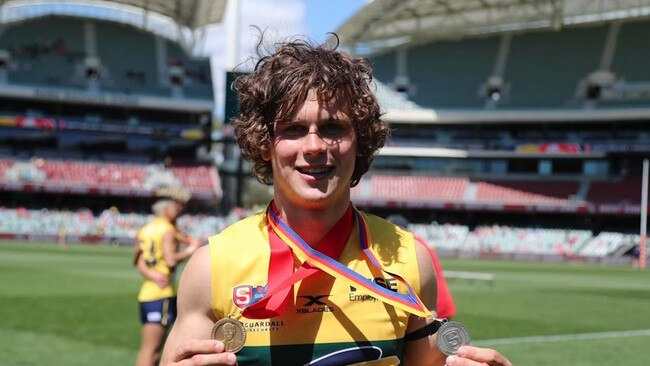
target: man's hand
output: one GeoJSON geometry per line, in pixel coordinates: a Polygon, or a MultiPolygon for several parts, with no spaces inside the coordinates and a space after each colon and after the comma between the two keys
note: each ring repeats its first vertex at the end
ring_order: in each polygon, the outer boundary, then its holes
{"type": "Polygon", "coordinates": [[[163,366],[210,366],[233,365],[237,365],[236,356],[232,353],[228,352],[224,352],[224,346],[222,342],[213,340],[205,340],[191,339],[182,343],[171,352],[161,364],[163,366]]]}
{"type": "Polygon", "coordinates": [[[186,247],[184,251],[189,255],[191,255],[201,246],[201,242],[197,239],[189,236],[185,238],[186,247]]]}
{"type": "Polygon", "coordinates": [[[148,274],[148,279],[154,282],[158,287],[163,288],[167,287],[169,285],[170,281],[169,282],[169,277],[163,273],[155,270],[151,270],[148,274]]]}
{"type": "Polygon", "coordinates": [[[447,357],[445,365],[448,366],[512,366],[512,363],[497,351],[492,349],[469,346],[463,346],[458,349],[457,355],[447,357]]]}

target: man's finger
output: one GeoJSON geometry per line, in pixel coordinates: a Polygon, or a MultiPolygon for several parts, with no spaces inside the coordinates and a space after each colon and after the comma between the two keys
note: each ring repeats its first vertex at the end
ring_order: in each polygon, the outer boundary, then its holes
{"type": "Polygon", "coordinates": [[[236,356],[232,353],[214,353],[212,354],[197,354],[188,359],[182,361],[177,364],[177,366],[195,366],[199,365],[204,366],[232,365],[237,365],[236,356]]]}
{"type": "Polygon", "coordinates": [[[221,354],[224,350],[224,346],[222,342],[213,340],[199,340],[193,339],[183,343],[176,348],[172,356],[173,362],[179,362],[186,359],[190,358],[195,355],[202,354],[221,354]]]}
{"type": "Polygon", "coordinates": [[[482,362],[488,365],[495,366],[512,366],[512,364],[503,356],[498,352],[492,349],[486,348],[482,348],[470,346],[463,346],[458,349],[457,356],[470,359],[478,362],[482,362]]]}

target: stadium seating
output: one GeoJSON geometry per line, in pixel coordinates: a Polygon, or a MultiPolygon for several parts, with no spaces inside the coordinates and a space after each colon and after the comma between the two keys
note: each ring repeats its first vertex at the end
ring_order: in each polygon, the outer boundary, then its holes
{"type": "Polygon", "coordinates": [[[136,28],[124,26],[107,22],[95,22],[97,38],[97,52],[102,64],[107,70],[106,79],[102,81],[102,86],[111,88],[120,91],[124,90],[133,94],[145,94],[164,95],[164,90],[159,85],[159,78],[156,72],[158,68],[156,64],[156,51],[154,39],[152,35],[136,28]],[[123,42],[126,38],[130,42],[123,42]]]}
{"type": "Polygon", "coordinates": [[[586,197],[587,201],[598,203],[624,203],[639,204],[641,200],[641,179],[637,177],[629,177],[618,181],[596,182],[592,182],[586,197]]]}
{"type": "Polygon", "coordinates": [[[219,183],[214,168],[205,166],[162,168],[158,165],[152,164],[131,164],[66,160],[36,159],[29,161],[16,161],[9,159],[0,159],[0,180],[5,179],[17,182],[32,183],[70,187],[103,188],[113,188],[133,190],[150,191],[151,193],[161,186],[182,185],[192,193],[200,193],[204,196],[214,196],[215,187],[218,191],[219,183]],[[11,174],[7,175],[8,170],[11,174]]]}
{"type": "Polygon", "coordinates": [[[10,159],[6,159],[0,158],[0,179],[3,179],[5,175],[6,170],[14,164],[14,161],[10,159]]]}
{"type": "Polygon", "coordinates": [[[413,101],[423,106],[445,109],[456,108],[482,108],[485,104],[485,98],[479,90],[491,74],[499,42],[499,37],[440,42],[414,47],[408,50],[408,63],[407,67],[409,74],[413,76],[411,81],[415,86],[415,92],[410,96],[413,101]]]}
{"type": "Polygon", "coordinates": [[[113,186],[140,187],[144,181],[145,173],[145,169],[141,166],[110,163],[106,164],[102,163],[65,161],[46,160],[42,168],[46,172],[48,180],[52,183],[59,184],[86,184],[104,186],[113,186]]]}
{"type": "Polygon", "coordinates": [[[581,248],[580,253],[585,256],[601,257],[613,254],[620,248],[627,244],[639,242],[639,236],[614,232],[601,232],[595,237],[594,237],[581,248]]]}
{"type": "Polygon", "coordinates": [[[80,87],[84,84],[74,81],[82,81],[83,77],[82,73],[76,74],[85,56],[83,36],[83,23],[70,18],[50,17],[52,18],[32,20],[8,27],[5,27],[0,35],[0,48],[10,52],[12,60],[12,66],[9,70],[8,77],[9,82],[26,85],[80,87]]]}
{"type": "MultiPolygon", "coordinates": [[[[0,234],[50,236],[54,237],[58,236],[61,229],[65,229],[67,236],[73,237],[100,236],[106,241],[115,241],[129,244],[134,242],[139,229],[151,219],[152,215],[129,213],[122,213],[114,209],[104,210],[97,218],[88,210],[72,211],[38,210],[30,210],[22,208],[12,209],[0,207],[0,234]]],[[[202,215],[184,215],[178,218],[177,224],[181,230],[205,242],[209,236],[217,233],[239,218],[232,215],[226,217],[202,215]]]]}
{"type": "Polygon", "coordinates": [[[578,247],[591,237],[591,232],[582,230],[543,229],[531,228],[516,228],[505,226],[494,225],[492,226],[481,226],[472,231],[468,237],[466,242],[466,246],[473,249],[477,248],[483,252],[508,253],[534,254],[557,255],[573,255],[578,247]]]}
{"type": "Polygon", "coordinates": [[[410,224],[408,228],[415,234],[425,239],[426,242],[436,248],[441,248],[449,250],[459,250],[464,248],[466,239],[469,234],[469,229],[466,225],[444,224],[440,224],[433,222],[430,224],[410,224]]]}
{"type": "Polygon", "coordinates": [[[388,176],[374,175],[370,178],[372,189],[372,197],[378,199],[407,200],[433,201],[438,200],[459,200],[463,197],[468,181],[466,178],[423,177],[413,176],[388,176]]]}
{"type": "Polygon", "coordinates": [[[429,224],[409,224],[409,229],[423,238],[435,248],[454,251],[480,252],[489,253],[531,254],[570,257],[576,256],[593,257],[601,257],[612,255],[623,246],[638,243],[640,236],[615,232],[602,232],[595,236],[588,230],[521,228],[500,225],[484,226],[479,226],[472,230],[463,225],[439,224],[435,222],[429,224]]]}
{"type": "Polygon", "coordinates": [[[169,80],[169,60],[177,60],[184,68],[183,98],[213,100],[212,78],[208,59],[192,59],[176,44],[165,39],[165,48],[158,47],[156,38],[150,33],[131,26],[99,20],[82,20],[78,18],[53,16],[34,19],[4,27],[0,35],[0,49],[8,51],[11,58],[7,81],[12,84],[47,87],[70,88],[89,90],[89,82],[86,65],[87,57],[97,57],[99,74],[96,83],[98,90],[119,93],[172,97],[172,89],[169,80]],[[94,26],[94,41],[92,47],[96,49],[96,54],[87,48],[86,30],[93,28],[84,28],[85,23],[94,26]],[[167,50],[167,55],[163,54],[161,50],[167,50]]]}
{"type": "Polygon", "coordinates": [[[598,69],[601,54],[608,26],[584,28],[565,28],[558,32],[548,31],[530,32],[513,36],[507,67],[505,71],[505,77],[510,88],[508,95],[500,105],[510,108],[542,108],[547,107],[560,108],[574,106],[570,103],[575,100],[578,85],[581,79],[585,78],[588,74],[598,69]],[[571,57],[567,63],[567,55],[580,55],[580,57],[571,57]]]}
{"type": "Polygon", "coordinates": [[[578,192],[579,182],[535,181],[477,181],[476,200],[482,202],[515,203],[567,203],[578,192]]]}
{"type": "Polygon", "coordinates": [[[213,177],[214,171],[213,169],[203,166],[197,167],[175,167],[170,169],[174,175],[180,178],[183,187],[193,190],[201,191],[213,189],[214,185],[213,177]]]}
{"type": "Polygon", "coordinates": [[[650,40],[650,22],[645,21],[639,22],[631,21],[623,23],[620,29],[617,46],[612,63],[612,71],[621,79],[627,81],[642,81],[646,82],[650,80],[650,71],[646,66],[645,62],[640,62],[640,60],[646,60],[650,58],[650,49],[646,46],[650,40]]]}
{"type": "Polygon", "coordinates": [[[191,58],[177,45],[172,42],[167,42],[168,65],[178,65],[183,67],[185,76],[183,84],[184,94],[186,96],[198,99],[205,99],[212,100],[213,96],[210,65],[204,60],[191,58]]]}
{"type": "MultiPolygon", "coordinates": [[[[472,230],[464,225],[433,223],[427,224],[410,224],[408,228],[435,248],[450,251],[525,255],[529,254],[562,257],[602,257],[614,255],[622,246],[639,243],[639,236],[614,232],[602,232],[595,236],[589,230],[576,230],[533,228],[522,228],[499,225],[479,226],[472,230]]],[[[119,212],[115,209],[106,209],[98,216],[94,216],[89,210],[69,211],[15,209],[0,207],[0,234],[57,236],[63,227],[69,237],[100,236],[106,241],[129,243],[133,242],[139,229],[151,219],[151,215],[119,212]]],[[[234,212],[225,217],[208,215],[182,215],[177,222],[181,230],[204,241],[239,219],[242,215],[234,212]]]]}
{"type": "Polygon", "coordinates": [[[460,202],[529,205],[547,204],[564,205],[582,202],[576,198],[579,189],[580,183],[576,181],[538,181],[516,180],[505,181],[493,180],[482,180],[474,182],[464,177],[435,177],[413,176],[397,176],[381,175],[376,173],[366,180],[370,187],[368,197],[382,201],[411,202],[415,201],[424,202],[433,202],[440,201],[448,203],[460,202]]]}

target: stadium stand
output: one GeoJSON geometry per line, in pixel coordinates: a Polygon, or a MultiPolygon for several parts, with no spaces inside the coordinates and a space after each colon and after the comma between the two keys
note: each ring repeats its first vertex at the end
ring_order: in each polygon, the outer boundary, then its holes
{"type": "Polygon", "coordinates": [[[641,180],[635,177],[626,177],[619,181],[607,182],[592,182],[587,195],[587,200],[591,202],[610,203],[616,203],[627,202],[631,203],[640,202],[641,180]]]}
{"type": "Polygon", "coordinates": [[[0,36],[0,49],[8,51],[11,61],[8,76],[8,81],[13,84],[49,86],[83,87],[83,77],[77,74],[77,70],[81,71],[79,67],[85,56],[83,36],[83,24],[70,18],[54,17],[44,19],[29,21],[5,29],[0,36]]]}
{"type": "Polygon", "coordinates": [[[612,63],[612,71],[621,79],[634,82],[647,82],[650,78],[650,72],[640,60],[647,60],[650,56],[650,52],[645,46],[649,40],[650,22],[644,21],[635,21],[633,20],[622,24],[619,34],[617,48],[612,63]]]}
{"type": "Polygon", "coordinates": [[[130,194],[154,196],[156,189],[161,187],[183,185],[192,195],[206,199],[215,199],[219,191],[219,180],[214,167],[199,166],[191,167],[174,167],[167,169],[157,164],[131,164],[119,163],[72,161],[36,158],[29,161],[14,161],[6,159],[0,159],[0,182],[29,184],[33,186],[37,184],[47,188],[61,187],[78,192],[87,192],[100,190],[115,194],[129,192],[130,194]]]}
{"type": "Polygon", "coordinates": [[[476,200],[480,201],[510,203],[521,203],[525,202],[532,203],[565,203],[573,198],[577,192],[579,183],[575,182],[542,182],[520,181],[477,181],[476,200]]]}
{"type": "Polygon", "coordinates": [[[598,68],[601,53],[607,30],[606,25],[592,28],[565,29],[560,32],[539,31],[514,36],[511,43],[511,47],[505,74],[505,78],[510,87],[509,92],[500,105],[506,107],[563,108],[575,104],[576,92],[579,81],[598,68]],[[580,55],[567,62],[567,54],[580,55]]]}
{"type": "Polygon", "coordinates": [[[545,13],[530,2],[504,7],[502,2],[437,2],[438,7],[425,0],[404,0],[397,9],[391,0],[376,0],[351,17],[336,31],[345,45],[370,57],[383,95],[390,95],[383,87],[391,87],[394,95],[414,104],[404,109],[380,99],[393,130],[387,147],[380,151],[369,174],[353,192],[353,200],[362,207],[386,216],[397,211],[417,224],[434,218],[439,224],[422,224],[423,235],[452,256],[463,250],[485,253],[558,256],[617,256],[632,245],[628,235],[638,231],[638,216],[641,210],[641,162],[650,152],[650,131],[648,121],[650,102],[650,74],[644,64],[650,21],[636,12],[641,5],[614,3],[602,8],[587,2],[566,1],[545,13]]]}
{"type": "MultiPolygon", "coordinates": [[[[605,231],[595,235],[589,230],[571,230],[528,228],[518,228],[500,225],[480,226],[470,230],[466,225],[440,224],[434,222],[429,224],[410,224],[409,229],[429,242],[439,251],[444,253],[455,252],[482,254],[529,254],[553,257],[604,257],[613,254],[626,245],[638,244],[639,236],[605,231]]],[[[19,237],[56,238],[61,228],[65,228],[70,242],[93,242],[102,241],[127,244],[134,242],[138,229],[152,217],[148,214],[122,213],[114,208],[104,210],[96,217],[90,210],[68,211],[57,211],[44,209],[32,210],[23,208],[11,209],[0,207],[0,235],[5,238],[10,236],[19,237]]],[[[183,215],[178,220],[179,228],[204,241],[216,231],[220,231],[233,222],[241,218],[241,213],[232,212],[227,216],[201,215],[183,215]]]]}
{"type": "Polygon", "coordinates": [[[455,42],[442,42],[414,47],[408,50],[408,71],[418,77],[413,79],[414,87],[417,91],[411,100],[423,106],[433,106],[445,108],[482,108],[486,101],[479,88],[486,80],[490,74],[499,41],[496,36],[483,39],[472,39],[455,42]]]}
{"type": "Polygon", "coordinates": [[[372,187],[372,196],[374,199],[411,200],[461,200],[468,182],[466,179],[458,178],[413,177],[404,176],[400,177],[383,176],[373,175],[370,179],[370,183],[372,187]]]}
{"type": "Polygon", "coordinates": [[[97,39],[97,55],[102,65],[102,71],[106,73],[107,81],[102,80],[102,86],[112,90],[122,91],[131,94],[142,94],[165,95],[165,90],[160,84],[161,78],[156,73],[158,69],[155,39],[151,34],[137,29],[107,22],[94,22],[97,39]],[[125,42],[126,38],[130,41],[125,42]]]}
{"type": "MultiPolygon", "coordinates": [[[[640,174],[640,160],[650,152],[650,132],[647,122],[650,94],[644,89],[650,78],[642,63],[650,20],[625,16],[619,19],[576,20],[574,10],[559,16],[560,25],[529,24],[530,18],[509,17],[483,27],[465,26],[450,31],[443,26],[409,31],[410,20],[430,16],[425,12],[403,13],[420,5],[422,0],[407,0],[394,11],[354,17],[338,31],[344,45],[367,42],[377,80],[376,94],[394,130],[387,146],[403,152],[381,151],[368,175],[351,191],[355,203],[366,210],[386,214],[398,211],[413,220],[413,228],[447,254],[470,253],[567,257],[614,256],[639,239],[630,235],[638,226],[640,174]],[[374,33],[378,30],[389,32],[408,30],[397,38],[374,33]],[[400,17],[403,26],[391,28],[393,17],[400,17]],[[593,79],[595,72],[614,78],[593,79]]],[[[181,184],[192,192],[193,202],[183,224],[198,236],[214,233],[227,219],[215,214],[224,175],[202,151],[210,151],[211,115],[214,108],[209,60],[189,53],[183,42],[160,34],[156,29],[99,18],[25,12],[23,18],[3,24],[0,40],[0,193],[8,202],[1,212],[0,235],[52,234],[54,229],[78,219],[86,224],[75,227],[76,235],[93,240],[130,237],[145,219],[156,187],[181,184]],[[45,228],[37,220],[50,222],[45,228]]],[[[393,1],[375,0],[359,12],[374,11],[393,1]]],[[[498,16],[500,10],[483,1],[480,5],[498,16]]],[[[225,158],[223,167],[237,165],[225,158]]],[[[451,19],[462,12],[442,14],[451,19]]],[[[434,23],[415,21],[425,28],[434,23]]]]}
{"type": "MultiPolygon", "coordinates": [[[[161,32],[159,15],[169,10],[154,4],[130,2],[128,10],[119,1],[102,4],[100,9],[68,12],[74,5],[49,7],[38,4],[21,4],[12,9],[11,16],[3,20],[0,42],[0,192],[3,206],[1,235],[55,235],[64,226],[70,235],[90,241],[128,237],[131,244],[135,228],[146,220],[156,191],[164,186],[184,185],[192,196],[188,212],[199,216],[216,212],[221,196],[221,180],[210,151],[211,126],[214,103],[209,59],[193,53],[191,45],[193,30],[219,20],[226,2],[216,2],[198,18],[178,19],[167,26],[184,27],[183,38],[161,32]],[[143,12],[140,23],[131,21],[138,4],[143,12]]],[[[204,231],[203,235],[219,224],[211,216],[194,225],[194,232],[204,231]]]]}

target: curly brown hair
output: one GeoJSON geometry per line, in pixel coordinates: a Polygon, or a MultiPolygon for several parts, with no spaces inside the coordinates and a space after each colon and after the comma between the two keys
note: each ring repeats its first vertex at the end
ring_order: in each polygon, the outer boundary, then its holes
{"type": "Polygon", "coordinates": [[[357,58],[338,50],[338,44],[333,46],[324,44],[316,45],[307,40],[298,39],[276,45],[276,51],[268,56],[260,57],[253,72],[247,75],[238,77],[232,85],[239,98],[239,116],[233,118],[237,140],[244,158],[253,163],[252,172],[262,184],[274,184],[271,163],[261,157],[270,147],[274,132],[274,122],[287,120],[295,114],[307,97],[312,89],[321,101],[327,101],[333,98],[346,98],[357,141],[357,154],[354,171],[350,183],[352,187],[358,184],[362,175],[367,172],[376,153],[384,144],[389,132],[389,125],[381,119],[381,112],[377,100],[371,90],[372,70],[369,61],[364,58],[357,58]]]}

